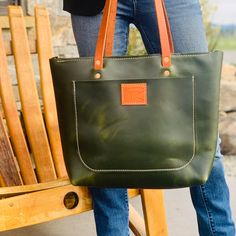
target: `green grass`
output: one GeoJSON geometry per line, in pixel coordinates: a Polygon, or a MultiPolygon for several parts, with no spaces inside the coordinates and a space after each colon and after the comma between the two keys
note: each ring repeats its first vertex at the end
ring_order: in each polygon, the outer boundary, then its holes
{"type": "Polygon", "coordinates": [[[219,50],[236,50],[236,38],[235,34],[234,36],[225,36],[221,35],[219,38],[219,40],[217,42],[216,49],[219,50]]]}

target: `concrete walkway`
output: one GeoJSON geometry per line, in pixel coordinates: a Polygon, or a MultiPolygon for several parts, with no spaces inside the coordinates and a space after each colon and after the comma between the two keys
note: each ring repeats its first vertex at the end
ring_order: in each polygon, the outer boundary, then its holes
{"type": "MultiPolygon", "coordinates": [[[[75,216],[69,217],[51,222],[33,226],[1,233],[0,232],[0,236],[68,236],[95,236],[96,234],[94,221],[92,212],[89,212],[75,216]]],[[[167,218],[168,222],[169,236],[198,236],[197,226],[195,212],[192,206],[188,189],[179,189],[177,190],[166,190],[165,195],[167,218]]],[[[224,163],[226,171],[227,179],[231,194],[231,202],[234,219],[236,219],[236,157],[225,157],[224,163]]],[[[138,197],[131,200],[136,209],[141,212],[141,205],[140,198],[138,197]]]]}

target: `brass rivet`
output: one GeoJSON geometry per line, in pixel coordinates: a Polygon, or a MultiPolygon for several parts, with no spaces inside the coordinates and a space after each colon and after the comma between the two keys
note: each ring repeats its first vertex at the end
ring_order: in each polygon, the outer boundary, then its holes
{"type": "Polygon", "coordinates": [[[171,60],[167,57],[164,57],[164,62],[167,63],[171,60]]]}
{"type": "Polygon", "coordinates": [[[100,79],[101,78],[101,74],[100,73],[96,73],[95,75],[95,79],[100,79]]]}
{"type": "Polygon", "coordinates": [[[165,70],[163,74],[165,75],[163,76],[169,76],[170,75],[170,71],[169,70],[165,70]]]}
{"type": "Polygon", "coordinates": [[[100,65],[101,63],[101,61],[100,60],[96,60],[96,65],[100,65]]]}

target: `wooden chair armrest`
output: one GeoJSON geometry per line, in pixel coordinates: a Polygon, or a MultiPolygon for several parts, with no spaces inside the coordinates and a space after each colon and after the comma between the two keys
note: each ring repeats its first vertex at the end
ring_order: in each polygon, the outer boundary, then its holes
{"type": "Polygon", "coordinates": [[[43,190],[50,189],[58,187],[66,186],[67,185],[71,185],[69,180],[65,178],[63,179],[57,179],[57,180],[45,183],[40,183],[31,185],[27,185],[8,187],[0,187],[0,199],[3,198],[10,197],[27,193],[39,191],[43,190]]]}

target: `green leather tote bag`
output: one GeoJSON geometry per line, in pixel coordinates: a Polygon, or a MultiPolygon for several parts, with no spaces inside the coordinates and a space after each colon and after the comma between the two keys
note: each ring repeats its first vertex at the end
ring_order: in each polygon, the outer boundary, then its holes
{"type": "Polygon", "coordinates": [[[50,62],[55,92],[64,157],[71,184],[85,186],[141,188],[177,188],[203,184],[208,179],[215,154],[218,134],[218,117],[220,80],[222,61],[222,52],[216,52],[188,54],[174,54],[172,38],[163,0],[155,0],[162,53],[157,55],[112,57],[112,47],[117,4],[116,0],[107,0],[106,3],[94,57],[80,58],[51,58],[50,62]]]}

